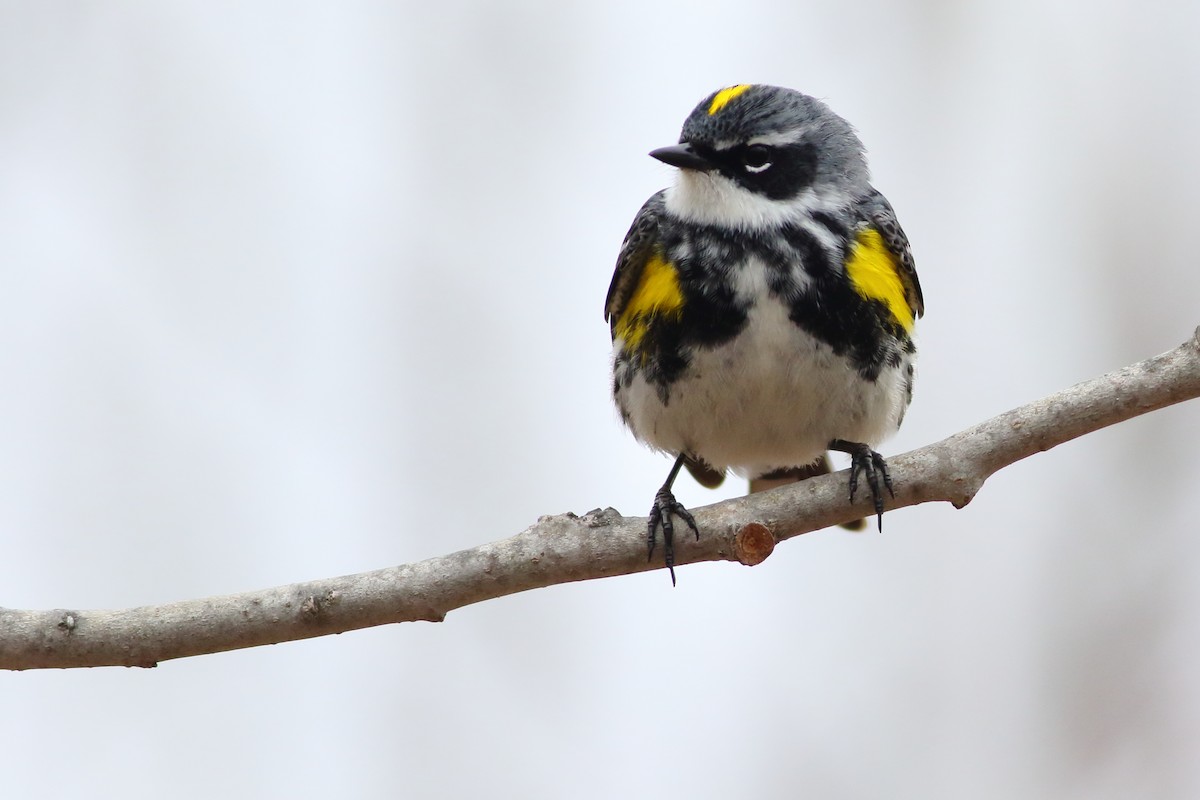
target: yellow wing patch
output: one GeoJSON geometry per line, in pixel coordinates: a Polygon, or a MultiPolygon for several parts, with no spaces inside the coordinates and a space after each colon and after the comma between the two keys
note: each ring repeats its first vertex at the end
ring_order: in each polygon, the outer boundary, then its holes
{"type": "Polygon", "coordinates": [[[905,289],[897,269],[896,259],[884,244],[881,234],[873,228],[867,228],[858,233],[845,267],[854,289],[861,297],[881,301],[905,331],[911,334],[914,324],[914,312],[906,300],[905,289]]]}
{"type": "Polygon", "coordinates": [[[618,317],[614,331],[616,336],[624,340],[625,347],[630,350],[638,350],[647,331],[651,317],[679,318],[684,302],[676,268],[656,252],[649,259],[643,269],[634,292],[618,317]]]}
{"type": "Polygon", "coordinates": [[[717,92],[714,96],[709,106],[707,114],[711,116],[716,114],[726,106],[730,101],[751,88],[750,84],[741,84],[725,88],[717,92]]]}

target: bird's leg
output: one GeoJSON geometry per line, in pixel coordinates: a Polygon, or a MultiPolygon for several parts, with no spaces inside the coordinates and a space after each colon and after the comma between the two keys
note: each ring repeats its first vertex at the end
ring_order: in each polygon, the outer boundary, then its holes
{"type": "Polygon", "coordinates": [[[884,507],[882,488],[886,488],[890,495],[894,497],[893,483],[884,458],[866,444],[850,442],[838,439],[829,442],[829,449],[849,454],[851,458],[850,477],[849,483],[850,501],[853,502],[858,485],[859,473],[864,474],[871,493],[880,532],[882,528],[882,515],[884,507]]]}
{"type": "Polygon", "coordinates": [[[652,558],[656,544],[656,528],[661,527],[663,532],[665,563],[670,573],[673,587],[675,585],[674,562],[674,528],[671,515],[676,516],[685,521],[699,540],[699,531],[692,514],[675,499],[671,490],[674,482],[685,461],[685,457],[682,453],[676,460],[665,482],[657,493],[649,516],[648,529],[648,561],[652,558]]]}

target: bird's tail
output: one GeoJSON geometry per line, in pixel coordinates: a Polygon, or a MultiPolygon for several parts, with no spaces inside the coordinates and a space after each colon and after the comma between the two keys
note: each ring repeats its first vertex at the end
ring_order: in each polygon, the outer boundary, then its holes
{"type": "Polygon", "coordinates": [[[704,461],[690,456],[685,456],[684,464],[688,471],[698,483],[707,488],[712,489],[719,487],[723,483],[725,475],[724,470],[717,470],[704,461]]]}

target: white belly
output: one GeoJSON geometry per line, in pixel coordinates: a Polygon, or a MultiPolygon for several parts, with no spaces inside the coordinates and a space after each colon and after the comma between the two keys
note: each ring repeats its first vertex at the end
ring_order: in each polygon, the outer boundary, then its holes
{"type": "Polygon", "coordinates": [[[716,468],[729,468],[752,477],[776,468],[808,464],[824,452],[833,438],[874,446],[896,431],[905,409],[907,358],[897,367],[885,366],[876,382],[865,381],[850,363],[792,323],[782,302],[766,298],[751,308],[746,329],[729,344],[698,352],[677,382],[671,384],[667,402],[639,375],[617,393],[634,435],[650,446],[674,454],[685,452],[702,458],[716,468]]]}

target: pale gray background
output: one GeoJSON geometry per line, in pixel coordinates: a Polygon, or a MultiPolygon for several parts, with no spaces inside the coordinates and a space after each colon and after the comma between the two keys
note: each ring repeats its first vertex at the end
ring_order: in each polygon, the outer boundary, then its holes
{"type": "MultiPolygon", "coordinates": [[[[672,174],[644,153],[674,141],[685,114],[710,90],[735,82],[777,82],[823,97],[861,130],[879,187],[891,198],[913,242],[927,301],[915,404],[888,454],[911,449],[1026,401],[1179,344],[1200,321],[1196,220],[1200,205],[1200,9],[1184,3],[717,2],[639,3],[4,3],[0,24],[0,604],[16,607],[122,607],[232,592],[388,566],[509,536],[545,514],[607,506],[642,515],[670,465],[623,432],[608,401],[608,332],[600,311],[617,249],[636,207],[672,174]]],[[[454,612],[443,625],[415,624],[169,663],[155,669],[0,674],[0,793],[5,797],[210,797],[1181,798],[1200,795],[1200,543],[1196,535],[1200,405],[1192,403],[1105,431],[1002,471],[965,511],[929,505],[888,515],[885,535],[820,532],[785,545],[759,569],[717,563],[681,569],[675,591],[663,572],[542,590],[454,612]]],[[[680,499],[697,506],[735,492],[711,493],[681,479],[680,499]]]]}

